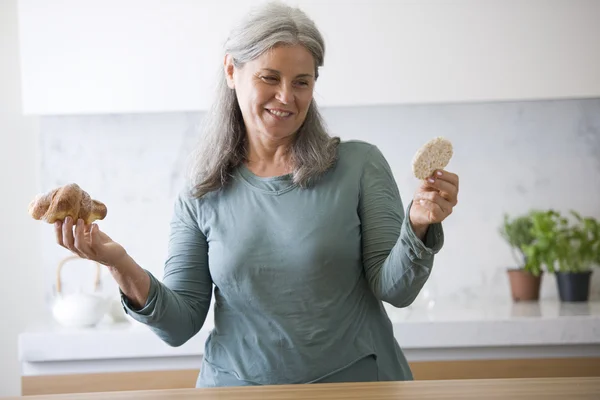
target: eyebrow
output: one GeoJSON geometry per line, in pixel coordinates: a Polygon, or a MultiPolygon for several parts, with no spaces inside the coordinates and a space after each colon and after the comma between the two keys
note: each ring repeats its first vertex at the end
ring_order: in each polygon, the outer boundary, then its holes
{"type": "MultiPolygon", "coordinates": [[[[280,71],[268,68],[263,68],[263,70],[280,75],[281,75],[281,73],[280,71]]],[[[313,77],[313,75],[311,74],[300,74],[296,76],[296,78],[311,77],[313,77]]]]}

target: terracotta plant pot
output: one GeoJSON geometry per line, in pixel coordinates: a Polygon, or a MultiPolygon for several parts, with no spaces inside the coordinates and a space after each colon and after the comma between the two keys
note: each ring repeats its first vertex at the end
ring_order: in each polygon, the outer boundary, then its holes
{"type": "Polygon", "coordinates": [[[521,301],[535,301],[539,300],[540,288],[541,284],[542,274],[536,276],[528,272],[521,269],[507,269],[511,290],[512,299],[516,302],[521,301]]]}

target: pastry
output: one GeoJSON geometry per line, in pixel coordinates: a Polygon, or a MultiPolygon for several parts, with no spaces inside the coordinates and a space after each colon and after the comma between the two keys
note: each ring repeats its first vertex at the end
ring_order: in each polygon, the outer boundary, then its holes
{"type": "Polygon", "coordinates": [[[55,189],[47,193],[39,194],[29,205],[29,213],[35,220],[42,220],[51,224],[58,220],[63,221],[67,216],[71,216],[75,223],[80,217],[86,224],[90,224],[96,220],[101,220],[105,218],[107,214],[107,207],[101,202],[91,199],[90,195],[79,187],[76,183],[71,183],[55,189]]]}

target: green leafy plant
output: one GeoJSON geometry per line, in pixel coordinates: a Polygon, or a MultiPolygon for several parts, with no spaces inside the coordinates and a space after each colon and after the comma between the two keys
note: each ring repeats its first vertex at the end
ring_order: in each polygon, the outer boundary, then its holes
{"type": "Polygon", "coordinates": [[[596,219],[589,217],[583,217],[575,211],[570,212],[574,218],[574,222],[569,229],[569,236],[571,247],[571,251],[570,258],[564,259],[559,259],[559,269],[563,272],[576,272],[588,270],[600,264],[600,224],[596,219]]]}
{"type": "Polygon", "coordinates": [[[531,231],[534,238],[533,242],[524,246],[524,252],[527,260],[526,268],[533,269],[541,269],[544,265],[550,273],[559,272],[582,272],[590,270],[594,265],[600,263],[600,225],[596,219],[590,217],[584,218],[578,213],[571,210],[570,215],[574,218],[570,220],[555,210],[534,210],[529,213],[533,225],[531,231]]]}
{"type": "Polygon", "coordinates": [[[533,224],[530,215],[522,215],[511,219],[506,213],[504,217],[503,223],[499,230],[500,235],[502,236],[511,247],[513,256],[519,268],[527,271],[538,277],[541,272],[540,265],[527,263],[527,256],[525,253],[526,246],[531,245],[535,239],[532,232],[533,224]]]}

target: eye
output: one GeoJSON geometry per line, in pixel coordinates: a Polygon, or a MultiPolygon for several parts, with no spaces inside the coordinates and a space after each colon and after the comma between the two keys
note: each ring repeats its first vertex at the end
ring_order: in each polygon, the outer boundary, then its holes
{"type": "Polygon", "coordinates": [[[261,79],[266,82],[269,83],[275,83],[279,80],[274,76],[262,76],[261,79]]]}
{"type": "Polygon", "coordinates": [[[298,81],[295,83],[299,86],[305,87],[309,86],[309,82],[305,81],[298,81]]]}

